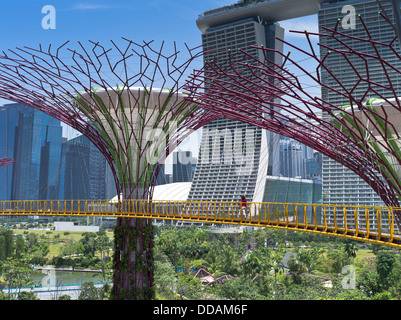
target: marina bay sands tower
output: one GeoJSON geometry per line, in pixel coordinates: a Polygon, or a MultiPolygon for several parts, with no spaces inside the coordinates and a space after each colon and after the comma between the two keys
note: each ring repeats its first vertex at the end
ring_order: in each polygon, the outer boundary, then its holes
{"type": "MultiPolygon", "coordinates": [[[[267,176],[281,176],[280,165],[280,136],[269,131],[236,121],[220,118],[203,127],[199,157],[188,200],[240,201],[241,195],[245,195],[249,201],[265,201],[264,196],[267,176]]],[[[241,1],[234,5],[213,10],[201,14],[196,22],[202,34],[202,41],[203,47],[206,52],[204,57],[206,61],[216,59],[224,62],[228,57],[228,51],[235,52],[239,49],[254,53],[258,50],[249,46],[262,46],[272,48],[282,51],[282,44],[275,37],[284,38],[284,29],[276,22],[316,13],[319,7],[318,1],[302,0],[287,0],[285,1],[248,1],[241,1]]],[[[281,58],[277,55],[268,58],[277,61],[281,58]]]]}
{"type": "MultiPolygon", "coordinates": [[[[347,45],[356,50],[360,50],[368,54],[374,55],[376,50],[380,50],[380,54],[388,63],[401,69],[401,62],[389,49],[377,48],[356,39],[371,37],[377,42],[389,43],[394,39],[395,34],[392,26],[379,15],[379,11],[386,15],[390,22],[394,23],[392,5],[390,0],[381,1],[371,0],[354,0],[340,1],[328,1],[322,4],[318,12],[319,26],[322,32],[322,27],[333,28],[340,18],[339,30],[353,38],[344,40],[347,45]],[[369,37],[359,17],[362,18],[369,31],[369,37]],[[349,19],[344,19],[344,15],[348,15],[349,19]]],[[[323,177],[323,198],[325,203],[364,205],[383,205],[382,201],[369,185],[353,172],[341,165],[333,159],[323,157],[322,173],[323,177]]],[[[362,82],[356,86],[356,78],[355,71],[337,55],[333,55],[326,62],[329,68],[336,71],[335,75],[343,87],[353,91],[353,95],[358,99],[364,96],[367,89],[367,84],[362,82]]],[[[377,83],[387,83],[386,77],[389,76],[394,90],[399,96],[401,91],[401,78],[398,72],[390,70],[386,74],[382,71],[380,63],[373,59],[367,59],[370,79],[377,83]]],[[[338,106],[350,105],[351,100],[322,88],[322,98],[338,106]]],[[[321,55],[327,54],[324,46],[340,49],[340,44],[327,37],[322,37],[318,40],[322,43],[321,55]]],[[[365,64],[355,57],[350,61],[359,73],[366,76],[365,64]]],[[[322,78],[328,85],[338,90],[341,85],[326,73],[322,71],[322,78]]],[[[387,95],[388,91],[378,86],[375,90],[380,94],[387,95]]],[[[400,51],[398,40],[394,44],[395,50],[400,51]]],[[[378,96],[368,96],[365,100],[378,98],[378,96]]]]}
{"type": "MultiPolygon", "coordinates": [[[[394,30],[390,25],[378,17],[378,12],[384,10],[392,22],[392,9],[390,0],[380,1],[380,6],[376,0],[256,0],[251,1],[243,0],[232,5],[208,11],[200,15],[196,22],[201,34],[204,50],[214,49],[214,53],[205,53],[205,60],[219,59],[223,61],[228,55],[228,48],[234,53],[237,49],[250,50],[250,45],[267,47],[282,51],[282,45],[274,37],[284,38],[284,30],[280,26],[280,21],[317,14],[321,32],[323,27],[333,28],[338,21],[348,15],[348,22],[340,25],[341,31],[357,37],[363,32],[358,15],[369,23],[372,36],[379,41],[386,41],[394,36],[394,30]]],[[[269,178],[285,176],[280,168],[280,151],[281,137],[265,130],[235,121],[220,118],[205,126],[203,130],[198,162],[188,200],[206,200],[237,201],[243,193],[249,201],[279,201],[268,197],[268,193],[277,189],[268,185],[269,178]]],[[[327,203],[370,205],[382,204],[380,197],[375,194],[370,186],[355,174],[332,159],[323,156],[322,175],[323,197],[322,202],[327,203]]],[[[347,86],[352,84],[354,73],[348,65],[339,61],[333,61],[347,86]]],[[[322,98],[341,106],[348,103],[335,96],[331,97],[323,88],[321,93],[322,98]]],[[[383,74],[371,72],[371,77],[376,79],[379,84],[383,74]]],[[[323,38],[318,41],[328,46],[336,44],[326,43],[329,39],[323,38]]],[[[401,88],[401,80],[395,80],[394,84],[401,88]]],[[[361,44],[350,40],[350,47],[361,44]]],[[[323,69],[321,76],[323,78],[328,76],[323,69]]],[[[278,62],[278,57],[268,57],[278,62]]],[[[287,189],[280,193],[291,192],[287,189]]]]}

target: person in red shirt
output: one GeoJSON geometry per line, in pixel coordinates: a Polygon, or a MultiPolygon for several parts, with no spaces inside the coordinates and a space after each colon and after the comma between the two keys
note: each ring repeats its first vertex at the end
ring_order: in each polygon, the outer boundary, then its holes
{"type": "Polygon", "coordinates": [[[242,195],[241,200],[241,205],[242,213],[243,217],[247,218],[246,211],[247,201],[244,195],[243,197],[242,195]]]}

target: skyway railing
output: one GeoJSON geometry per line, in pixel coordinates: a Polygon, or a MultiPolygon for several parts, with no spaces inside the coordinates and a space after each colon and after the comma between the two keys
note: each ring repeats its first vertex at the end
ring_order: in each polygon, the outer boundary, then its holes
{"type": "Polygon", "coordinates": [[[245,210],[242,209],[240,202],[208,201],[167,201],[145,200],[123,200],[115,202],[108,200],[20,200],[18,201],[0,201],[0,215],[17,215],[102,216],[162,219],[210,223],[276,228],[335,236],[401,248],[401,234],[395,222],[394,214],[401,214],[401,208],[370,206],[356,206],[320,204],[283,203],[249,202],[245,210]]]}

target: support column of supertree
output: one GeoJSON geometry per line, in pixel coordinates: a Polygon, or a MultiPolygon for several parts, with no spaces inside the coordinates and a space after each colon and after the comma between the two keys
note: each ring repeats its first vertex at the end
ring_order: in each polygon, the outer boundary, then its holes
{"type": "MultiPolygon", "coordinates": [[[[127,203],[126,199],[151,199],[156,178],[162,163],[169,153],[191,133],[210,121],[214,120],[217,116],[201,109],[190,99],[184,99],[185,95],[181,90],[186,80],[186,74],[195,60],[202,56],[202,52],[197,48],[190,49],[185,45],[186,57],[181,55],[175,44],[172,49],[166,49],[163,42],[158,48],[151,42],[137,43],[124,38],[119,46],[112,40],[109,48],[91,40],[86,47],[79,42],[77,48],[70,48],[67,42],[53,50],[50,45],[47,49],[17,48],[0,56],[0,97],[7,100],[18,102],[42,111],[60,120],[85,135],[103,153],[113,172],[122,211],[136,210],[127,203]]],[[[150,299],[154,297],[153,286],[153,256],[152,243],[153,235],[151,219],[118,218],[115,230],[114,275],[112,299],[150,299]]]]}
{"type": "Polygon", "coordinates": [[[15,160],[7,157],[3,158],[0,158],[0,167],[3,166],[11,164],[15,162],[15,160]]]}
{"type": "MultiPolygon", "coordinates": [[[[203,72],[194,76],[187,88],[200,102],[203,108],[216,110],[226,117],[250,123],[294,139],[337,161],[353,171],[372,187],[386,205],[398,207],[401,199],[401,149],[399,124],[401,120],[401,102],[393,84],[400,76],[401,70],[382,57],[383,50],[392,55],[395,61],[400,61],[401,57],[394,47],[397,36],[387,43],[378,42],[372,39],[368,28],[360,16],[367,38],[357,38],[338,31],[338,24],[333,28],[325,28],[324,33],[298,32],[305,34],[309,48],[300,48],[278,38],[294,50],[299,51],[315,62],[317,66],[315,72],[310,72],[308,67],[301,62],[293,60],[290,52],[286,54],[273,49],[258,47],[258,54],[252,55],[243,50],[233,53],[229,52],[230,58],[224,61],[208,61],[203,72]],[[334,54],[339,55],[355,74],[355,82],[351,88],[346,87],[327,63],[329,56],[334,54]],[[318,86],[349,101],[346,106],[333,104],[329,101],[311,94],[309,88],[313,86],[318,86]],[[311,36],[327,37],[342,45],[340,49],[320,45],[326,49],[324,54],[320,55],[312,47],[311,36]],[[378,66],[386,77],[383,83],[372,80],[370,66],[373,61],[378,66]],[[358,50],[347,45],[346,38],[373,47],[374,54],[358,50]],[[323,69],[337,86],[331,85],[319,75],[323,69]],[[276,63],[268,58],[272,54],[282,55],[282,63],[276,63]],[[356,93],[356,87],[365,86],[363,93],[356,93]],[[363,62],[363,67],[356,67],[355,61],[363,62]],[[280,98],[280,102],[273,102],[272,96],[280,98]],[[288,65],[300,75],[290,72],[288,65]]],[[[401,217],[398,212],[395,217],[399,230],[401,230],[401,217]]]]}

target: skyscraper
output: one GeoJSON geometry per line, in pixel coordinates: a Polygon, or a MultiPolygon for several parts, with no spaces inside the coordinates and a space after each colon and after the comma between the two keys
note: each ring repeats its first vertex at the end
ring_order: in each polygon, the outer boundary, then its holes
{"type": "Polygon", "coordinates": [[[55,199],[55,191],[57,172],[60,160],[60,152],[62,137],[62,130],[60,121],[44,113],[20,104],[7,104],[2,107],[0,112],[1,134],[6,139],[1,139],[0,147],[7,156],[12,157],[15,161],[11,166],[7,166],[6,170],[1,169],[0,174],[4,179],[5,183],[0,195],[5,200],[18,200],[55,199]]]}
{"type": "MultiPolygon", "coordinates": [[[[279,136],[272,133],[253,126],[236,121],[220,118],[203,127],[202,132],[202,138],[198,161],[189,195],[189,200],[206,200],[239,201],[241,195],[245,195],[248,200],[261,201],[263,196],[265,178],[267,174],[278,174],[279,168],[279,136]]],[[[227,8],[221,8],[204,13],[197,21],[197,25],[202,32],[202,42],[204,50],[213,49],[219,53],[205,52],[204,60],[218,59],[223,62],[228,56],[228,49],[233,52],[242,49],[255,54],[258,50],[250,46],[263,46],[282,50],[281,43],[275,40],[276,36],[283,37],[283,29],[277,24],[265,19],[270,12],[262,2],[258,10],[250,12],[247,7],[227,8]]]]}
{"type": "MultiPolygon", "coordinates": [[[[15,138],[17,131],[19,119],[20,114],[26,107],[18,104],[12,104],[0,108],[0,157],[10,157],[14,159],[15,155],[15,138]]],[[[11,200],[12,182],[14,164],[9,165],[0,167],[0,200],[11,200]]]]}
{"type": "Polygon", "coordinates": [[[89,140],[86,136],[81,135],[77,137],[64,142],[62,145],[61,160],[59,175],[58,195],[59,199],[111,199],[116,193],[116,187],[109,167],[104,156],[100,152],[89,140]]]}
{"type": "MultiPolygon", "coordinates": [[[[359,41],[355,38],[366,38],[367,34],[358,16],[362,17],[369,30],[371,36],[374,40],[389,43],[395,36],[393,28],[377,13],[383,9],[392,21],[392,9],[390,1],[380,1],[382,9],[375,0],[338,0],[322,4],[318,13],[319,25],[323,33],[322,27],[333,28],[341,18],[340,31],[354,37],[344,40],[350,47],[368,53],[374,53],[374,48],[366,42],[359,41]]],[[[365,205],[379,205],[383,204],[379,197],[366,182],[350,170],[341,165],[334,160],[323,156],[323,198],[325,203],[365,205]]],[[[334,71],[341,84],[349,90],[356,85],[355,72],[348,63],[338,55],[331,55],[326,61],[327,66],[334,71]]],[[[370,79],[378,83],[387,83],[386,74],[377,71],[382,69],[373,59],[367,59],[370,79]]],[[[351,103],[348,99],[322,87],[322,98],[338,106],[343,106],[351,103]]],[[[326,55],[325,45],[339,50],[343,46],[329,37],[320,37],[320,43],[324,45],[321,49],[321,55],[326,55]]],[[[401,69],[401,62],[388,50],[379,49],[382,56],[391,64],[401,69]]],[[[401,77],[389,68],[388,73],[397,92],[401,92],[401,77]]],[[[338,83],[328,74],[326,70],[322,69],[322,78],[329,86],[341,90],[338,83]]],[[[357,69],[359,73],[366,76],[364,61],[351,57],[350,63],[357,69]]],[[[354,89],[353,94],[358,98],[362,97],[367,88],[365,83],[361,82],[354,89]]],[[[380,86],[373,88],[381,93],[386,92],[380,86]]],[[[376,97],[370,96],[367,99],[376,97]]],[[[396,49],[400,47],[396,44],[396,49]]]]}
{"type": "Polygon", "coordinates": [[[91,190],[90,189],[90,149],[89,140],[84,136],[82,135],[67,141],[62,144],[62,149],[61,162],[59,174],[60,175],[59,182],[59,199],[90,199],[91,190]]]}
{"type": "Polygon", "coordinates": [[[193,168],[195,164],[195,160],[192,156],[192,151],[178,151],[173,153],[173,182],[188,182],[192,181],[193,177],[193,168]]]}

